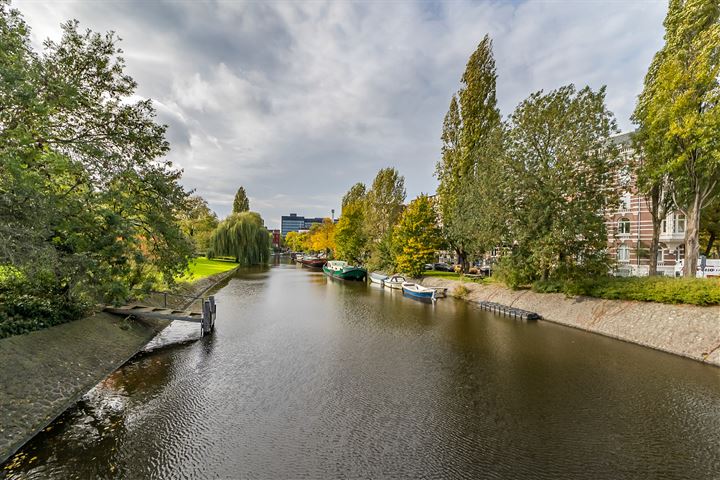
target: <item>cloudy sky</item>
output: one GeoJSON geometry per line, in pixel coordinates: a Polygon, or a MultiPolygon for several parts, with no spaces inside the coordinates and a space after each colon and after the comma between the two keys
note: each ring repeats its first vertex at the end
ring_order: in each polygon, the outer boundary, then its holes
{"type": "Polygon", "coordinates": [[[629,117],[653,53],[661,47],[667,1],[616,0],[566,0],[413,2],[405,1],[328,2],[312,1],[115,1],[17,0],[12,3],[24,13],[38,47],[46,37],[59,38],[59,23],[74,17],[93,31],[115,30],[121,38],[128,71],[139,83],[138,96],[153,99],[161,121],[168,125],[172,160],[184,169],[184,184],[200,193],[221,217],[230,212],[234,193],[241,184],[248,190],[252,209],[260,212],[270,227],[278,228],[280,215],[295,212],[309,216],[329,216],[331,207],[338,211],[342,194],[356,181],[370,182],[379,168],[393,165],[405,176],[408,198],[435,191],[434,167],[439,157],[441,124],[453,92],[457,91],[466,60],[486,33],[492,36],[498,70],[498,102],[505,117],[531,92],[571,83],[596,88],[607,84],[607,102],[623,131],[631,128],[629,117]]]}

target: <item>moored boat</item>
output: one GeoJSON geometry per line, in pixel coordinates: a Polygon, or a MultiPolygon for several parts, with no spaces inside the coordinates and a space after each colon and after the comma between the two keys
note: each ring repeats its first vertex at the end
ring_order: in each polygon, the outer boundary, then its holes
{"type": "Polygon", "coordinates": [[[303,265],[310,268],[322,268],[326,264],[328,260],[324,257],[310,256],[304,256],[298,261],[303,265]]]}
{"type": "Polygon", "coordinates": [[[384,281],[384,286],[394,289],[402,289],[402,286],[406,281],[405,277],[401,275],[393,275],[384,281]]]}
{"type": "Polygon", "coordinates": [[[385,280],[387,280],[389,277],[385,274],[381,272],[372,272],[369,274],[369,278],[372,283],[376,283],[382,285],[384,284],[385,280]]]}
{"type": "Polygon", "coordinates": [[[367,271],[360,267],[348,265],[345,261],[334,260],[332,261],[328,261],[323,267],[323,272],[327,275],[334,278],[339,278],[345,280],[351,280],[364,281],[367,277],[367,271]]]}
{"type": "Polygon", "coordinates": [[[425,287],[414,283],[408,282],[404,282],[402,285],[402,289],[403,293],[414,298],[424,300],[428,300],[435,301],[436,297],[436,292],[434,289],[425,287]]]}

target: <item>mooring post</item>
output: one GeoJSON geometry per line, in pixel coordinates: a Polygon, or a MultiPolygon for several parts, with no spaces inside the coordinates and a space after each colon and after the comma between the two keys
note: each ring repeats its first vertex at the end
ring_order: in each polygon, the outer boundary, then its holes
{"type": "Polygon", "coordinates": [[[208,300],[209,304],[211,317],[210,328],[211,331],[214,330],[214,325],[216,318],[216,314],[217,308],[216,303],[214,297],[214,295],[210,295],[208,300]]]}
{"type": "Polygon", "coordinates": [[[202,321],[201,325],[202,329],[202,333],[203,335],[210,332],[211,311],[210,302],[208,301],[203,301],[202,308],[202,321]]]}

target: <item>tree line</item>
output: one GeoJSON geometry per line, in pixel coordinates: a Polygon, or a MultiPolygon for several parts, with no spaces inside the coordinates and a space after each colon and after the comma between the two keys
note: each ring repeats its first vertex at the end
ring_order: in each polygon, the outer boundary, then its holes
{"type": "MultiPolygon", "coordinates": [[[[118,38],[113,32],[103,34],[81,29],[77,21],[65,22],[59,41],[46,40],[39,51],[31,47],[30,29],[19,12],[0,0],[0,203],[0,337],[74,319],[93,304],[119,302],[160,285],[171,285],[187,268],[192,253],[212,247],[228,254],[241,254],[231,242],[222,241],[214,232],[222,225],[203,199],[184,189],[179,181],[183,172],[165,157],[170,147],[165,137],[167,126],[157,123],[152,100],[135,100],[137,83],[126,73],[118,38]]],[[[261,239],[256,225],[255,254],[237,256],[247,263],[268,258],[259,246],[270,245],[268,233],[261,239]]],[[[262,226],[262,220],[254,214],[249,222],[262,226]]]]}
{"type": "Polygon", "coordinates": [[[381,169],[369,190],[361,182],[353,186],[342,199],[342,215],[334,230],[335,256],[376,269],[398,269],[400,265],[417,272],[431,249],[446,248],[453,250],[465,272],[473,260],[481,259],[494,249],[499,255],[496,271],[509,285],[526,285],[538,280],[565,280],[606,275],[614,265],[608,253],[607,215],[619,208],[620,193],[633,189],[645,196],[653,219],[653,239],[649,248],[650,271],[655,274],[661,222],[675,208],[687,216],[685,276],[695,276],[701,238],[708,255],[720,233],[719,191],[720,187],[720,4],[710,0],[671,0],[665,24],[665,46],[655,55],[632,118],[638,128],[631,141],[636,155],[625,159],[611,137],[619,132],[614,116],[605,103],[606,89],[565,85],[554,90],[533,92],[504,120],[496,100],[497,75],[491,39],[486,35],[468,60],[458,92],[452,96],[443,124],[441,158],[435,170],[439,183],[435,198],[421,196],[404,209],[404,180],[395,169],[381,169]],[[440,227],[440,237],[411,234],[409,215],[435,220],[428,228],[440,227]],[[405,259],[416,258],[411,267],[405,259]]]}
{"type": "Polygon", "coordinates": [[[708,256],[719,235],[720,168],[720,4],[711,0],[671,0],[665,23],[665,43],[650,66],[632,118],[638,129],[632,137],[633,157],[625,160],[610,137],[618,131],[614,117],[605,104],[605,86],[595,92],[588,87],[578,90],[571,84],[549,92],[534,92],[503,122],[496,105],[496,72],[491,40],[486,36],[469,59],[458,93],[453,97],[442,128],[442,158],[437,167],[438,195],[445,238],[466,269],[468,260],[495,248],[502,253],[498,271],[510,284],[527,284],[539,279],[603,275],[612,267],[608,254],[606,216],[618,208],[620,193],[633,189],[645,197],[652,217],[653,234],[648,253],[651,275],[656,273],[661,224],[669,212],[677,210],[686,215],[684,276],[695,277],[702,238],[708,256]]]}

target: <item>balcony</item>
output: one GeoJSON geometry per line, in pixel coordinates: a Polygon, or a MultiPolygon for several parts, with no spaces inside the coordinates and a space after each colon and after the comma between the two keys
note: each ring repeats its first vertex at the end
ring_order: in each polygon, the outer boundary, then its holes
{"type": "Polygon", "coordinates": [[[677,242],[684,241],[685,233],[685,217],[682,213],[674,212],[670,214],[662,221],[660,235],[660,241],[665,242],[677,242]]]}
{"type": "Polygon", "coordinates": [[[659,238],[661,242],[671,242],[684,241],[685,235],[684,231],[670,231],[666,232],[661,232],[659,238]]]}

